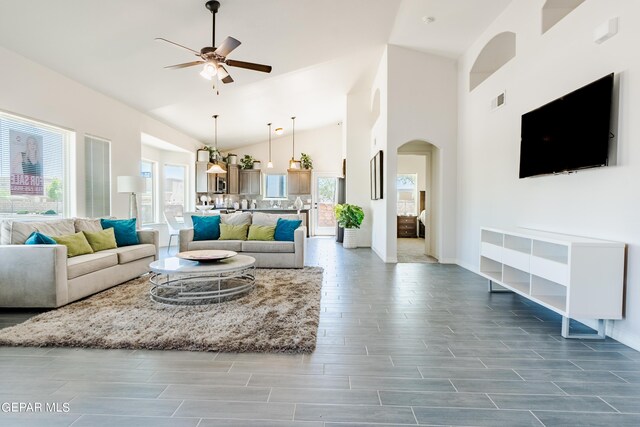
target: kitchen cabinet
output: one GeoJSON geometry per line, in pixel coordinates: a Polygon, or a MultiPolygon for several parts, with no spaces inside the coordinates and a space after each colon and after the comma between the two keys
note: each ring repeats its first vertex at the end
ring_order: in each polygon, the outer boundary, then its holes
{"type": "Polygon", "coordinates": [[[261,184],[261,170],[245,169],[239,170],[239,194],[246,195],[260,195],[262,191],[261,184]]]}
{"type": "Polygon", "coordinates": [[[288,172],[287,179],[288,195],[311,195],[311,169],[289,169],[288,172]]]}

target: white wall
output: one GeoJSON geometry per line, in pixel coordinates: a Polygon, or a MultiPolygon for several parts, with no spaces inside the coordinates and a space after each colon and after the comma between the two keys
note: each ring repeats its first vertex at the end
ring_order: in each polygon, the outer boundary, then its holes
{"type": "Polygon", "coordinates": [[[368,90],[357,90],[347,95],[347,109],[345,125],[346,130],[345,147],[345,155],[347,160],[346,169],[346,203],[362,206],[365,216],[363,222],[357,233],[357,243],[359,247],[371,247],[371,240],[373,220],[372,216],[370,188],[370,160],[369,156],[371,140],[371,102],[368,90]]]}
{"type": "MultiPolygon", "coordinates": [[[[456,224],[455,220],[456,200],[457,83],[457,64],[452,60],[391,45],[386,50],[388,56],[384,61],[388,67],[379,72],[377,78],[381,79],[388,76],[387,89],[382,109],[389,124],[384,145],[385,151],[385,200],[378,202],[376,212],[385,223],[380,227],[385,231],[383,238],[384,253],[378,250],[380,257],[387,262],[395,262],[397,249],[396,233],[396,208],[395,177],[397,173],[398,148],[408,142],[418,140],[429,142],[438,148],[438,167],[434,169],[440,175],[433,179],[440,187],[437,193],[439,199],[435,207],[438,211],[435,218],[440,218],[439,247],[436,251],[442,264],[455,262],[456,248],[456,224]],[[381,202],[384,207],[379,208],[381,202]]],[[[381,112],[379,121],[384,117],[381,112]]]]}
{"type": "Polygon", "coordinates": [[[640,112],[640,55],[636,54],[640,31],[640,2],[635,0],[601,1],[592,0],[586,1],[544,34],[540,34],[542,1],[515,0],[464,55],[459,61],[459,114],[458,181],[458,262],[473,270],[478,270],[479,230],[481,226],[520,226],[558,232],[626,242],[628,246],[626,304],[626,319],[613,323],[608,334],[640,350],[640,222],[637,215],[640,210],[640,194],[630,184],[640,182],[640,145],[637,140],[640,130],[640,122],[636,118],[640,112]],[[520,132],[521,115],[611,72],[619,75],[619,126],[612,131],[618,136],[617,166],[582,171],[577,174],[518,179],[520,132]],[[508,30],[517,33],[517,56],[481,84],[472,93],[468,93],[468,72],[482,46],[496,34],[508,30]],[[620,17],[620,33],[599,46],[592,41],[593,30],[609,18],[620,17]],[[505,106],[493,112],[489,108],[490,100],[506,88],[507,97],[505,106]]]}
{"type": "Polygon", "coordinates": [[[0,47],[0,62],[2,66],[2,77],[0,81],[0,109],[7,112],[45,122],[75,131],[76,137],[75,149],[77,162],[73,172],[75,180],[75,191],[74,198],[77,211],[72,214],[84,215],[85,196],[84,149],[83,145],[85,133],[111,140],[112,156],[112,214],[121,217],[126,216],[128,211],[128,197],[116,192],[116,178],[120,175],[136,175],[140,173],[140,135],[142,131],[193,152],[201,143],[150,117],[122,103],[93,90],[4,48],[0,47]]]}
{"type": "MultiPolygon", "coordinates": [[[[388,56],[389,46],[386,46],[377,69],[371,90],[369,103],[374,114],[371,129],[368,161],[381,149],[383,152],[383,162],[384,182],[388,184],[388,158],[387,154],[388,134],[388,56]]],[[[388,238],[387,203],[389,196],[388,188],[386,185],[383,192],[383,200],[371,200],[372,218],[372,249],[384,262],[397,262],[396,252],[389,252],[387,243],[388,238]]],[[[396,217],[394,212],[393,217],[394,222],[396,217]]],[[[350,162],[349,156],[346,163],[350,162]]]]}
{"type": "MultiPolygon", "coordinates": [[[[342,175],[342,145],[343,137],[342,124],[337,124],[307,131],[296,131],[295,138],[295,158],[300,160],[300,153],[304,152],[312,157],[314,173],[334,173],[342,175]]],[[[292,141],[291,128],[287,128],[284,135],[272,139],[272,160],[274,167],[268,173],[287,173],[288,163],[292,156],[292,141]]],[[[269,158],[268,149],[268,140],[259,143],[232,149],[233,153],[238,155],[238,161],[246,154],[252,155],[255,160],[261,160],[263,172],[267,172],[266,166],[269,158]]],[[[265,136],[267,133],[267,127],[265,123],[265,136]]],[[[219,142],[219,147],[224,145],[219,142]]]]}

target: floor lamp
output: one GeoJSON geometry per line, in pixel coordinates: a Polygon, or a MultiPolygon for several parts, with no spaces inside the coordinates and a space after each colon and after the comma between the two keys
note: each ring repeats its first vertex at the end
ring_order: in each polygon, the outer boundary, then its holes
{"type": "Polygon", "coordinates": [[[137,198],[136,193],[140,193],[145,191],[146,181],[144,177],[140,176],[117,176],[117,189],[118,193],[129,193],[129,218],[136,218],[136,228],[141,228],[141,221],[139,215],[137,204],[137,198]]]}

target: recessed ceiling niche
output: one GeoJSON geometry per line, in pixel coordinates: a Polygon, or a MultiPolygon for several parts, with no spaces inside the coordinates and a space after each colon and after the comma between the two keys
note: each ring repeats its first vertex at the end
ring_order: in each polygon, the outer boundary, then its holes
{"type": "Polygon", "coordinates": [[[470,92],[499,69],[516,55],[516,34],[512,32],[502,32],[493,37],[484,47],[479,54],[470,71],[469,80],[470,92]]]}
{"type": "Polygon", "coordinates": [[[576,8],[586,0],[547,0],[542,9],[542,34],[546,32],[576,8]]]}

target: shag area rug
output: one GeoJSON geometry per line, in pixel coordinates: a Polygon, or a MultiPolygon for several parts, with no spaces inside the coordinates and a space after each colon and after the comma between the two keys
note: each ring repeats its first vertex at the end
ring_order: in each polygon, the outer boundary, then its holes
{"type": "Polygon", "coordinates": [[[113,349],[166,349],[200,351],[246,352],[311,352],[315,349],[319,315],[323,268],[306,267],[302,269],[256,269],[256,288],[242,298],[217,304],[190,306],[169,306],[151,301],[149,295],[150,282],[147,277],[138,278],[83,300],[36,316],[21,324],[0,330],[0,345],[19,346],[62,346],[113,349]]]}

